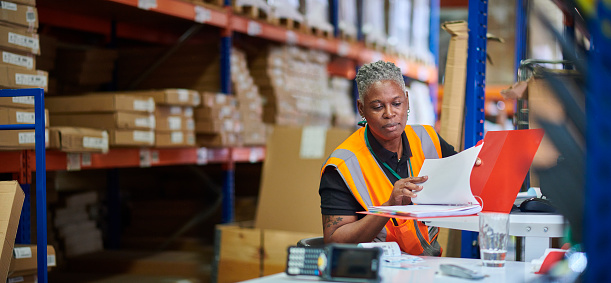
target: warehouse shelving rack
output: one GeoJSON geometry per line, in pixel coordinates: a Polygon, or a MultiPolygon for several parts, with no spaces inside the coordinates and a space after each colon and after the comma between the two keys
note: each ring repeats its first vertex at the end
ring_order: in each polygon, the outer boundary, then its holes
{"type": "MultiPolygon", "coordinates": [[[[34,102],[35,116],[35,124],[0,125],[0,130],[35,130],[35,157],[36,163],[45,167],[46,161],[45,124],[45,120],[44,93],[43,89],[26,89],[16,90],[6,89],[0,91],[0,97],[32,97],[34,102]]],[[[37,266],[47,266],[47,232],[46,183],[46,170],[39,170],[35,172],[37,180],[36,185],[37,248],[37,266]]],[[[22,188],[26,196],[20,220],[20,222],[27,221],[29,225],[30,213],[30,187],[27,185],[22,188]]],[[[47,282],[47,268],[38,268],[38,278],[39,282],[47,282]]],[[[22,174],[18,175],[18,181],[23,184],[30,184],[31,174],[22,174]]],[[[22,153],[15,155],[20,157],[14,164],[19,165],[21,169],[25,169],[25,172],[32,173],[26,169],[21,166],[25,165],[22,153]]],[[[24,232],[29,237],[29,231],[20,231],[25,226],[20,225],[17,237],[23,237],[24,232]]],[[[2,160],[6,163],[10,160],[2,160]]],[[[11,171],[14,173],[20,171],[11,171]]]]}

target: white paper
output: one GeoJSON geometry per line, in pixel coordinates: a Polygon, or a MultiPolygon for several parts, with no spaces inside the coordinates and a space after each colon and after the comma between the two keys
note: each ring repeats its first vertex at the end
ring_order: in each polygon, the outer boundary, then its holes
{"type": "Polygon", "coordinates": [[[455,155],[449,157],[438,159],[425,159],[425,160],[418,176],[428,176],[428,180],[421,184],[423,187],[422,191],[418,192],[416,198],[412,198],[412,201],[417,204],[479,204],[471,192],[470,181],[471,172],[483,144],[476,146],[465,150],[455,155]]]}
{"type": "Polygon", "coordinates": [[[464,205],[459,206],[449,205],[412,205],[390,206],[384,206],[370,207],[369,212],[375,212],[416,217],[429,217],[442,216],[471,215],[480,212],[483,208],[478,204],[473,205],[464,205]]]}
{"type": "Polygon", "coordinates": [[[305,159],[319,159],[324,157],[325,144],[326,140],[326,127],[311,126],[307,126],[303,128],[302,132],[300,150],[300,158],[305,159]]]}

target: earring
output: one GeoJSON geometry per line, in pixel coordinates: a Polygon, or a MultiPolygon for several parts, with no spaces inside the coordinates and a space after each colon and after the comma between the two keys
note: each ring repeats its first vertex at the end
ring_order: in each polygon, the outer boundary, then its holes
{"type": "Polygon", "coordinates": [[[409,119],[410,109],[408,109],[407,112],[407,119],[409,119]]]}
{"type": "Polygon", "coordinates": [[[361,116],[361,121],[358,122],[357,125],[362,126],[364,126],[367,122],[364,116],[361,116]]]}

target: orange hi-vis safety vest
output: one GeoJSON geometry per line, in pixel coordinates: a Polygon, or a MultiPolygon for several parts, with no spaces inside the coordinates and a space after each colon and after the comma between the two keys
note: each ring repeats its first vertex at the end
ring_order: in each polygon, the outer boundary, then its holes
{"type": "MultiPolygon", "coordinates": [[[[321,171],[321,175],[327,166],[335,167],[358,202],[366,209],[370,206],[379,206],[389,199],[393,189],[393,185],[384,172],[381,165],[370,152],[365,141],[365,128],[360,128],[335,149],[326,162],[321,171]]],[[[406,220],[396,219],[398,225],[394,225],[390,220],[373,241],[396,241],[404,252],[415,255],[441,255],[441,248],[437,242],[438,227],[429,227],[416,220],[406,220]]],[[[404,128],[412,154],[410,158],[414,176],[418,176],[420,170],[425,159],[442,157],[440,142],[437,134],[431,126],[423,125],[409,125],[404,128]]]]}

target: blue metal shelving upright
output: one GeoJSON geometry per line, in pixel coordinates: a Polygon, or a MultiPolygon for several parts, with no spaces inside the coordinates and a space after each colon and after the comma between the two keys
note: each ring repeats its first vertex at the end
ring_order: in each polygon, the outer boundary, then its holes
{"type": "MultiPolygon", "coordinates": [[[[234,221],[234,196],[235,190],[234,185],[235,165],[231,155],[229,159],[223,167],[222,203],[222,215],[221,219],[222,223],[230,223],[234,221]]],[[[220,58],[221,74],[220,78],[221,82],[221,92],[227,95],[230,95],[232,91],[231,86],[231,62],[232,34],[231,28],[227,26],[222,32],[220,51],[221,53],[220,58]]],[[[230,0],[225,0],[224,4],[228,11],[231,11],[232,4],[230,0]]],[[[231,22],[229,19],[228,24],[229,26],[231,22]]]]}
{"type": "MultiPolygon", "coordinates": [[[[35,124],[0,125],[0,130],[35,130],[36,176],[36,210],[37,250],[38,282],[44,283],[48,282],[48,277],[47,268],[40,268],[47,265],[47,228],[46,185],[46,159],[45,128],[44,91],[41,89],[26,89],[16,90],[6,89],[0,91],[0,97],[33,97],[35,108],[35,124]]],[[[30,223],[20,223],[20,229],[30,230],[30,223]]],[[[25,210],[21,213],[30,214],[29,210],[25,210]]]]}
{"type": "MultiPolygon", "coordinates": [[[[486,35],[487,31],[487,21],[488,1],[484,0],[474,1],[469,1],[469,17],[468,24],[469,32],[467,66],[466,89],[466,99],[465,104],[466,108],[465,125],[465,148],[472,147],[483,138],[483,133],[485,89],[486,55],[487,39],[486,35]]],[[[464,231],[463,230],[461,244],[461,257],[466,258],[478,258],[477,239],[477,233],[464,231]]]]}
{"type": "Polygon", "coordinates": [[[586,117],[587,121],[586,132],[586,187],[584,219],[584,244],[588,259],[588,268],[586,272],[585,282],[611,282],[611,274],[608,269],[608,262],[611,246],[609,239],[611,235],[611,226],[607,225],[611,216],[611,192],[608,187],[611,182],[611,151],[608,146],[611,142],[611,119],[609,119],[609,109],[611,109],[611,100],[608,83],[611,79],[611,34],[608,28],[611,22],[611,7],[603,1],[596,1],[595,14],[588,24],[589,31],[591,35],[591,44],[588,61],[588,75],[587,79],[588,89],[586,103],[586,117]]]}

